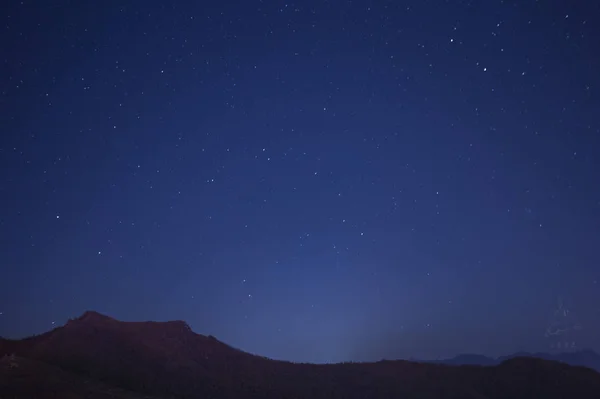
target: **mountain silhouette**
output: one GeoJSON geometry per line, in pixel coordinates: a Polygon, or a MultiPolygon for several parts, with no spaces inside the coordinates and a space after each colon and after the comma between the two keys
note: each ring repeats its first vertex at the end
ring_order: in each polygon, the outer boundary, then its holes
{"type": "Polygon", "coordinates": [[[425,362],[438,364],[453,365],[457,366],[462,365],[473,365],[492,366],[500,364],[507,360],[518,357],[528,357],[560,362],[574,366],[583,366],[600,372],[600,355],[590,350],[577,351],[560,353],[548,353],[538,352],[534,353],[524,352],[519,352],[511,355],[494,358],[481,355],[467,354],[462,354],[449,359],[425,361],[425,362]]]}
{"type": "Polygon", "coordinates": [[[522,398],[600,398],[600,374],[589,368],[543,359],[521,356],[503,360],[493,366],[467,365],[456,366],[399,360],[368,363],[304,364],[273,360],[243,352],[212,337],[194,333],[184,321],[158,322],[122,322],[96,312],[88,312],[49,332],[21,340],[0,340],[0,354],[5,355],[0,365],[0,392],[10,392],[12,398],[81,397],[96,398],[107,397],[137,398],[147,395],[158,398],[393,398],[397,397],[487,399],[522,398]],[[31,394],[34,386],[47,386],[46,393],[31,394]]]}

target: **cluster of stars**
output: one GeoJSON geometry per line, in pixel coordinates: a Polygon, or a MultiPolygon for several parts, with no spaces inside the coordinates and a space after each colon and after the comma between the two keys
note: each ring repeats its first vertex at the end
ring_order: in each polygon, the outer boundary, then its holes
{"type": "MultiPolygon", "coordinates": [[[[574,204],[592,200],[591,220],[599,211],[600,200],[591,185],[594,142],[600,123],[582,107],[596,94],[597,78],[584,67],[580,50],[591,44],[592,18],[576,9],[547,11],[548,4],[522,5],[518,14],[503,2],[484,5],[480,16],[472,19],[473,3],[443,4],[441,10],[429,10],[425,3],[356,5],[349,3],[332,10],[327,4],[248,4],[211,11],[157,9],[151,1],[134,14],[124,7],[113,24],[130,27],[127,34],[98,35],[97,21],[83,16],[67,26],[50,52],[60,57],[20,55],[8,63],[1,95],[17,108],[5,118],[10,137],[0,141],[3,170],[0,189],[5,193],[3,227],[16,232],[12,242],[1,248],[15,265],[34,264],[43,271],[34,274],[64,276],[81,269],[80,281],[99,281],[102,290],[136,301],[152,302],[149,291],[165,303],[147,305],[178,312],[229,336],[235,345],[259,319],[263,329],[290,334],[298,320],[310,320],[326,331],[358,331],[366,322],[357,315],[371,315],[374,331],[387,316],[407,334],[443,328],[447,312],[482,312],[485,301],[474,287],[488,284],[483,270],[498,274],[498,281],[511,281],[499,258],[521,265],[522,281],[536,281],[534,269],[525,265],[544,261],[527,251],[567,257],[589,252],[584,241],[590,229],[574,204]],[[194,305],[222,301],[223,322],[209,310],[199,316],[194,305]],[[341,321],[334,317],[350,306],[354,311],[341,321]]],[[[12,10],[4,28],[17,48],[39,48],[38,29],[54,33],[52,20],[34,14],[27,24],[22,10],[12,10]]],[[[96,299],[69,286],[63,290],[80,304],[122,310],[108,296],[96,299]]],[[[57,290],[48,278],[33,283],[42,303],[57,290]]],[[[48,306],[45,324],[72,316],[76,305],[61,310],[48,306]]],[[[256,331],[256,351],[273,349],[256,331]]],[[[295,357],[292,349],[279,357],[295,357]]]]}

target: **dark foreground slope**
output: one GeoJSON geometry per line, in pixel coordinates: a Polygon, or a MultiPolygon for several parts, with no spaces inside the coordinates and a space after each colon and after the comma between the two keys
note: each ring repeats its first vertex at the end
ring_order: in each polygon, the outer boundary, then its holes
{"type": "Polygon", "coordinates": [[[95,380],[77,375],[39,361],[18,357],[7,356],[0,359],[0,398],[4,399],[15,398],[50,398],[73,399],[77,398],[98,399],[140,399],[144,398],[149,399],[154,397],[129,391],[105,384],[95,380]]]}
{"type": "MultiPolygon", "coordinates": [[[[80,394],[82,384],[106,390],[108,386],[118,387],[123,396],[135,392],[163,397],[217,398],[460,398],[496,399],[511,398],[600,398],[600,374],[586,368],[533,358],[513,358],[493,367],[473,366],[453,366],[402,361],[385,361],[374,363],[353,363],[330,365],[296,364],[271,360],[239,351],[213,338],[193,333],[184,322],[121,322],[94,312],[87,312],[81,317],[45,334],[19,341],[0,341],[0,354],[12,353],[37,365],[26,368],[21,380],[30,379],[32,385],[37,384],[37,373],[54,376],[63,387],[74,385],[71,397],[94,397],[80,394]]],[[[1,381],[9,388],[14,382],[14,368],[4,367],[1,381]]],[[[25,395],[15,397],[52,397],[25,395]]],[[[18,393],[22,386],[11,391],[18,393]]]]}

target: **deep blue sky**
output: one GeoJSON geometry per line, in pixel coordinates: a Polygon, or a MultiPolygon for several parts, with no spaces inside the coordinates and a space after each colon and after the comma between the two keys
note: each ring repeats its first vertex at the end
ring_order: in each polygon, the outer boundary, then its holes
{"type": "Polygon", "coordinates": [[[0,25],[0,336],[17,337],[40,333],[92,309],[123,320],[186,320],[196,332],[212,335],[243,350],[280,359],[317,362],[449,356],[466,351],[491,355],[547,348],[544,333],[561,294],[583,326],[578,346],[600,349],[600,159],[600,3],[593,1],[324,1],[94,1],[11,1],[0,25]]]}

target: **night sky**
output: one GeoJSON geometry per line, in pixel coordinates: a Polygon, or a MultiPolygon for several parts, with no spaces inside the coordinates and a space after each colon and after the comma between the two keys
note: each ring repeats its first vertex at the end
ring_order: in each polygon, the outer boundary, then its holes
{"type": "Polygon", "coordinates": [[[600,3],[596,1],[424,1],[232,1],[10,1],[0,20],[0,335],[14,338],[44,332],[90,309],[124,320],[186,320],[195,332],[210,335],[246,351],[278,359],[318,362],[447,357],[462,353],[497,355],[548,347],[544,334],[561,295],[583,327],[578,346],[600,350],[600,3]]]}

